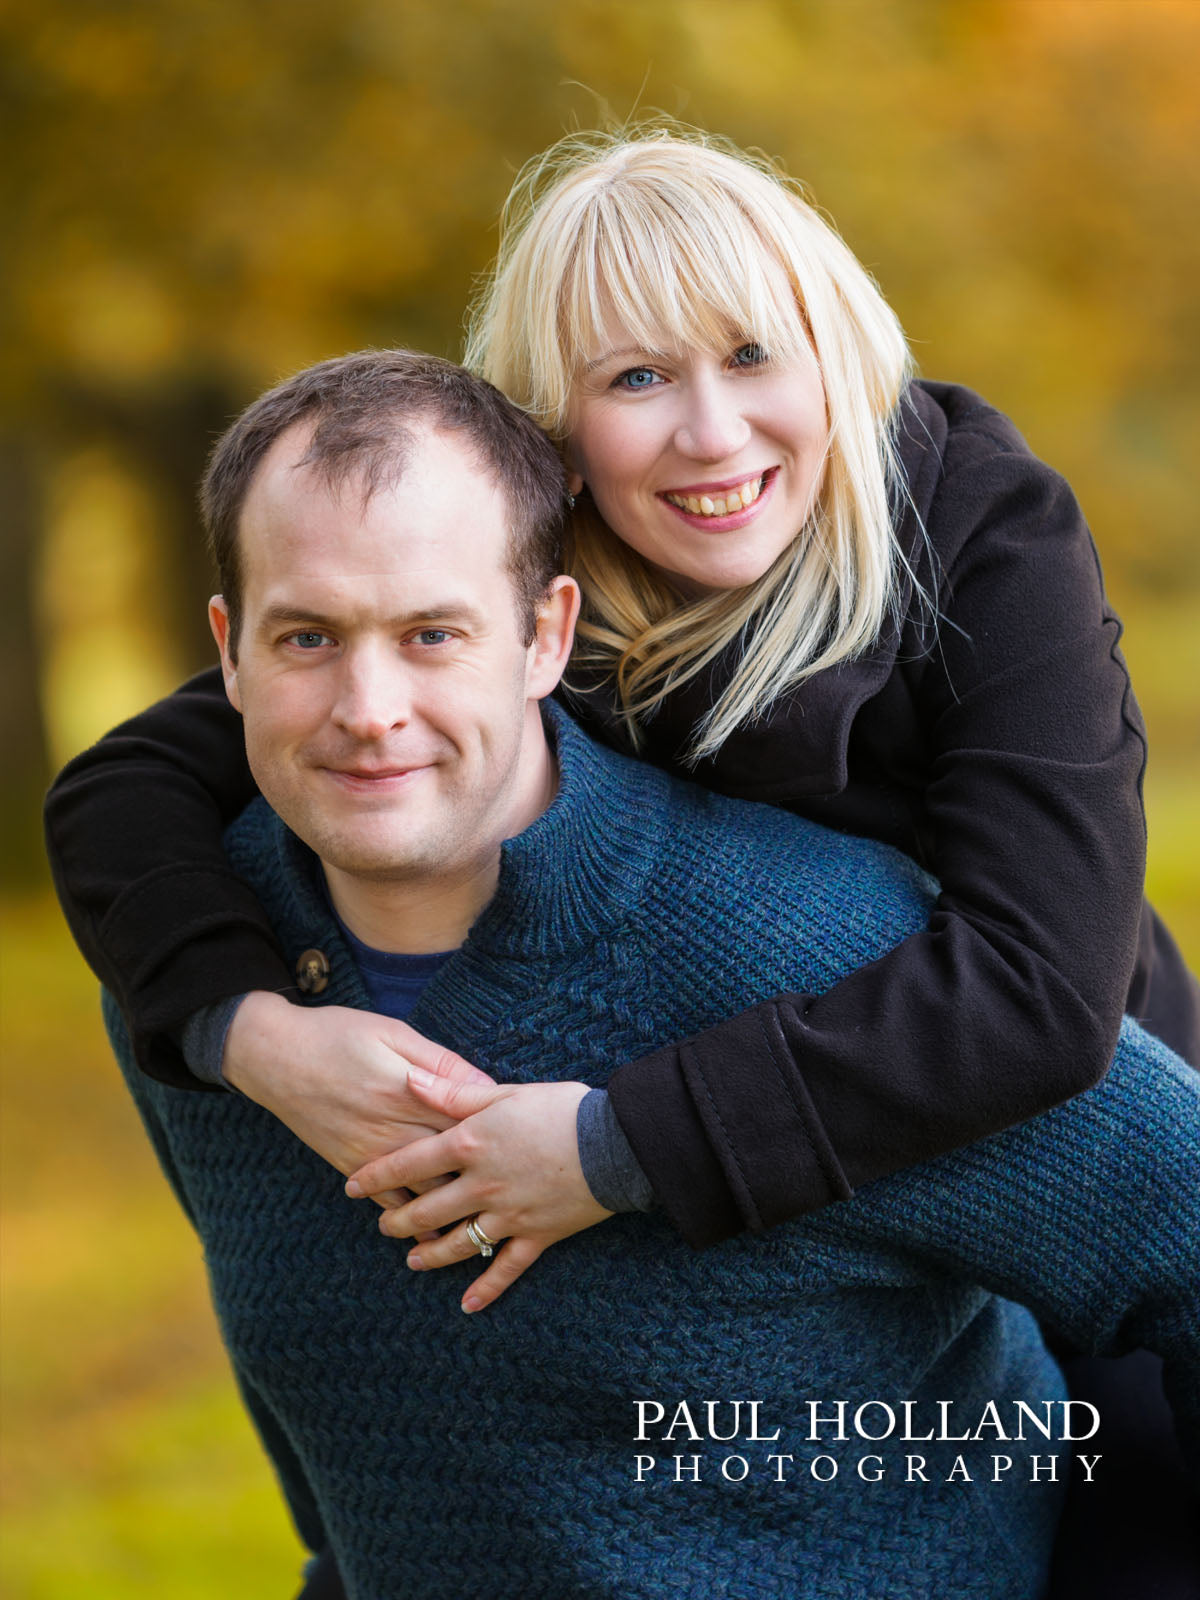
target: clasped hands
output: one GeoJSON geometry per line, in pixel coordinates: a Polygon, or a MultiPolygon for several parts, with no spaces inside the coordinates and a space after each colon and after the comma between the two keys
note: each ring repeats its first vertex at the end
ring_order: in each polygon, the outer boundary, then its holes
{"type": "Polygon", "coordinates": [[[577,1107],[588,1089],[581,1083],[504,1085],[438,1076],[410,1066],[409,1088],[435,1116],[459,1119],[446,1131],[414,1142],[360,1168],[346,1184],[347,1195],[379,1197],[401,1188],[423,1191],[405,1204],[384,1209],[379,1225],[384,1235],[421,1241],[406,1257],[410,1269],[427,1270],[469,1259],[479,1253],[467,1234],[465,1219],[476,1218],[485,1235],[503,1243],[484,1272],[465,1290],[462,1309],[475,1312],[495,1300],[553,1243],[612,1215],[593,1199],[580,1168],[576,1132],[577,1107]]]}
{"type": "Polygon", "coordinates": [[[281,1119],[301,1139],[348,1178],[346,1194],[373,1198],[383,1209],[379,1229],[389,1237],[419,1239],[407,1262],[414,1270],[428,1270],[465,1260],[478,1253],[466,1234],[466,1219],[476,1217],[484,1233],[503,1244],[461,1298],[464,1311],[477,1311],[497,1299],[551,1244],[611,1215],[592,1198],[580,1168],[576,1130],[577,1107],[588,1089],[581,1083],[499,1085],[475,1067],[396,1020],[343,1007],[301,1008],[271,994],[256,991],[241,1003],[227,1037],[222,1069],[228,1082],[281,1119]]]}

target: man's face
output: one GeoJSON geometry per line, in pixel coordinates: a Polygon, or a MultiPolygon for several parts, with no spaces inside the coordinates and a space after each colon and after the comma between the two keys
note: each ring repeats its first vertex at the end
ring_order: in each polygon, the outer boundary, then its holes
{"type": "Polygon", "coordinates": [[[540,640],[528,646],[505,561],[509,518],[503,493],[455,435],[418,423],[413,448],[396,486],[364,500],[356,479],[331,490],[309,467],[296,467],[308,443],[308,428],[294,427],[275,442],[252,483],[239,523],[244,605],[234,664],[222,601],[211,607],[230,698],[243,714],[249,763],[265,799],[332,869],[373,882],[414,881],[473,871],[530,819],[521,812],[521,752],[542,737],[536,701],[554,685],[540,640]]]}

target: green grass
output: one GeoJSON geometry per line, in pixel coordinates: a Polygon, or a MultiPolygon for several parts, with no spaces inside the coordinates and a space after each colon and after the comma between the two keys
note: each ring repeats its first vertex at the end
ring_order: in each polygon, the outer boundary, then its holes
{"type": "Polygon", "coordinates": [[[1178,941],[1192,971],[1200,974],[1200,850],[1197,846],[1197,823],[1200,818],[1200,761],[1164,765],[1151,760],[1145,787],[1148,821],[1147,893],[1178,941]]]}
{"type": "Polygon", "coordinates": [[[1,1136],[4,1213],[0,1383],[4,1455],[0,1492],[6,1528],[0,1551],[0,1588],[9,1600],[212,1600],[287,1600],[296,1593],[302,1554],[265,1457],[242,1411],[210,1310],[199,1245],[166,1188],[108,1050],[99,1019],[96,985],[77,955],[48,895],[6,905],[0,915],[3,939],[4,1113],[1,1136]]]}
{"type": "Polygon", "coordinates": [[[284,1519],[279,1497],[226,1376],[179,1372],[169,1381],[133,1386],[83,1410],[65,1425],[51,1423],[36,1430],[36,1450],[21,1450],[9,1470],[21,1478],[21,1491],[9,1495],[2,1567],[5,1595],[23,1600],[134,1600],[210,1600],[214,1597],[292,1597],[298,1588],[299,1552],[284,1519]]]}
{"type": "Polygon", "coordinates": [[[1200,610],[1195,592],[1186,589],[1171,599],[1129,596],[1118,603],[1126,624],[1122,646],[1146,721],[1150,751],[1145,787],[1149,847],[1147,877],[1147,892],[1177,939],[1193,971],[1200,972],[1200,852],[1196,844],[1196,823],[1200,808],[1200,610]]]}

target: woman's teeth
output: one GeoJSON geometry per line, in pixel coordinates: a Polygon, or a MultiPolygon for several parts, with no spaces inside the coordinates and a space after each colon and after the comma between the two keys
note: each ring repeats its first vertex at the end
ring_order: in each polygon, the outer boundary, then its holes
{"type": "Polygon", "coordinates": [[[693,515],[716,517],[733,514],[752,504],[761,494],[765,476],[757,476],[738,487],[718,495],[680,495],[668,493],[664,496],[669,502],[693,515]]]}

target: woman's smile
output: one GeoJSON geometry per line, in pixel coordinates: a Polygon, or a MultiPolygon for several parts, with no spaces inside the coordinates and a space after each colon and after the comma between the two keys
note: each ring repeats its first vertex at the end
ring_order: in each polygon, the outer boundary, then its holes
{"type": "Polygon", "coordinates": [[[708,483],[694,485],[681,489],[662,491],[661,498],[692,525],[716,532],[730,531],[746,526],[765,505],[776,476],[776,467],[733,482],[708,483]]]}

